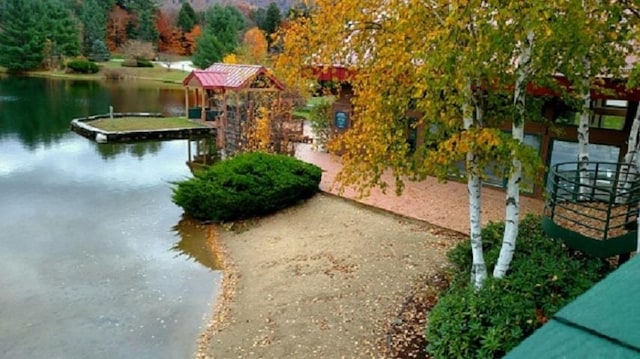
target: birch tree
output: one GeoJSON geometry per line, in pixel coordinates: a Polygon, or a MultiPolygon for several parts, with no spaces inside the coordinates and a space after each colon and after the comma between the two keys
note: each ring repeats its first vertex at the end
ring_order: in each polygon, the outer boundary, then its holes
{"type": "MultiPolygon", "coordinates": [[[[631,182],[638,179],[638,168],[640,168],[640,158],[636,155],[640,149],[640,103],[636,110],[629,134],[627,145],[627,151],[624,157],[624,164],[621,169],[618,184],[616,200],[619,204],[628,199],[628,193],[631,188],[631,182]]],[[[621,37],[624,42],[632,44],[629,48],[632,54],[637,53],[638,49],[637,39],[640,38],[640,6],[624,1],[623,3],[626,7],[623,12],[624,16],[623,20],[626,26],[623,30],[626,30],[621,37]]],[[[637,88],[640,84],[640,64],[636,63],[625,66],[622,75],[627,77],[627,88],[637,88]]],[[[640,232],[639,230],[638,247],[640,250],[640,232]]],[[[637,220],[640,222],[640,215],[637,220]]]]}
{"type": "MultiPolygon", "coordinates": [[[[509,268],[515,249],[519,226],[520,198],[520,185],[522,178],[522,164],[520,159],[516,153],[512,153],[512,163],[508,178],[506,200],[506,208],[505,227],[502,244],[498,260],[494,269],[493,276],[499,278],[503,278],[509,268]]],[[[523,40],[516,63],[516,78],[513,102],[515,113],[512,123],[512,137],[517,143],[522,144],[524,140],[524,126],[526,114],[526,90],[532,70],[532,55],[535,36],[533,30],[529,29],[523,40]]]]}
{"type": "Polygon", "coordinates": [[[487,1],[432,1],[427,4],[417,0],[363,1],[333,2],[324,0],[315,2],[315,10],[309,18],[300,18],[288,23],[282,41],[284,51],[276,61],[276,67],[291,85],[303,89],[307,85],[297,80],[305,78],[302,69],[311,64],[339,64],[356,68],[356,76],[351,82],[357,95],[352,101],[357,118],[349,131],[340,138],[343,166],[338,178],[342,187],[355,186],[363,196],[374,186],[386,190],[391,184],[401,193],[404,179],[423,180],[429,175],[447,179],[462,162],[469,192],[469,225],[473,260],[472,281],[478,289],[488,275],[482,251],[481,224],[481,186],[485,168],[490,164],[509,165],[513,145],[497,127],[495,119],[485,117],[488,96],[493,96],[486,88],[511,60],[511,49],[507,52],[497,46],[503,30],[491,24],[494,10],[487,1]],[[408,130],[420,129],[425,144],[412,153],[407,142],[408,130]],[[410,109],[418,111],[423,115],[410,128],[404,114],[410,109]]]}
{"type": "MultiPolygon", "coordinates": [[[[588,173],[589,157],[587,149],[589,133],[591,78],[595,75],[592,69],[592,60],[601,69],[611,66],[607,59],[615,51],[607,48],[612,43],[605,43],[611,27],[615,28],[611,21],[619,8],[588,6],[581,1],[570,1],[558,4],[541,1],[532,1],[525,4],[517,4],[519,17],[511,22],[515,43],[516,63],[514,87],[514,118],[512,124],[513,139],[520,144],[523,140],[526,113],[525,98],[527,84],[534,83],[539,86],[557,88],[560,93],[568,91],[552,83],[554,75],[561,71],[575,83],[574,87],[582,102],[580,121],[578,130],[579,152],[580,192],[583,193],[588,187],[581,186],[588,183],[588,173]],[[519,38],[518,33],[524,34],[519,38]]],[[[509,268],[515,249],[519,220],[519,188],[522,177],[520,157],[514,152],[507,187],[505,229],[500,254],[493,275],[498,278],[503,277],[509,268]]],[[[507,13],[514,13],[513,9],[507,7],[507,13]]]]}
{"type": "Polygon", "coordinates": [[[525,100],[527,85],[533,84],[555,88],[560,95],[583,99],[592,85],[596,72],[614,73],[621,49],[625,48],[616,37],[621,27],[613,20],[620,18],[623,7],[620,3],[589,3],[587,7],[579,0],[569,0],[561,3],[536,0],[525,2],[481,1],[425,1],[411,0],[363,1],[347,0],[339,2],[316,0],[309,16],[292,19],[285,25],[280,37],[283,52],[276,60],[276,68],[289,84],[304,91],[309,89],[305,70],[311,65],[342,65],[355,69],[356,75],[350,81],[356,95],[352,101],[356,116],[351,129],[340,138],[339,146],[343,153],[343,169],[338,176],[341,187],[354,186],[365,196],[374,186],[385,190],[392,185],[401,193],[405,179],[422,180],[428,175],[448,179],[462,162],[469,192],[469,219],[473,261],[472,282],[479,288],[486,277],[480,230],[481,216],[481,186],[486,166],[501,166],[509,175],[506,212],[507,227],[499,262],[494,271],[495,277],[505,276],[511,262],[519,225],[519,195],[521,179],[535,168],[523,145],[525,118],[528,114],[525,100]],[[504,95],[506,89],[513,89],[511,138],[499,130],[497,125],[502,119],[487,115],[487,103],[490,97],[504,95]],[[407,141],[408,131],[418,129],[424,144],[412,152],[407,141]],[[558,73],[564,74],[570,82],[573,92],[548,82],[558,73]],[[417,110],[422,116],[410,125],[404,119],[408,110],[417,110]]]}
{"type": "Polygon", "coordinates": [[[546,87],[551,85],[557,65],[554,55],[562,50],[557,44],[556,37],[565,35],[554,31],[558,18],[562,16],[563,10],[556,4],[540,1],[528,1],[509,4],[501,9],[499,16],[509,18],[505,23],[508,32],[511,36],[507,35],[503,47],[512,49],[514,71],[505,70],[507,75],[503,81],[513,84],[511,131],[512,138],[516,145],[511,153],[511,163],[507,170],[508,177],[506,191],[505,214],[505,228],[500,253],[492,275],[497,278],[501,278],[505,276],[509,268],[515,251],[520,219],[520,188],[523,177],[535,176],[535,172],[523,173],[522,155],[519,151],[524,145],[524,134],[525,124],[531,112],[526,103],[528,85],[533,84],[546,87]],[[517,18],[512,17],[514,13],[520,14],[517,18]],[[507,76],[513,74],[511,79],[507,76]]]}
{"type": "Polygon", "coordinates": [[[589,175],[589,131],[592,115],[592,92],[607,93],[600,85],[602,77],[620,78],[625,65],[625,59],[628,55],[630,50],[629,44],[630,24],[625,15],[628,6],[621,2],[571,0],[565,4],[561,10],[564,15],[559,21],[560,26],[558,30],[565,36],[557,40],[564,50],[564,54],[558,56],[559,60],[558,72],[562,74],[568,79],[571,86],[570,92],[564,94],[571,102],[577,102],[579,109],[578,132],[578,166],[580,199],[585,199],[585,193],[589,191],[590,180],[589,175]]]}

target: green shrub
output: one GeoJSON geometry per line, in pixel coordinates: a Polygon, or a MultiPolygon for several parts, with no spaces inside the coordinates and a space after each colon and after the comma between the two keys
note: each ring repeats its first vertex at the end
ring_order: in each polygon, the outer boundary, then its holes
{"type": "Polygon", "coordinates": [[[220,222],[248,218],[273,212],[310,197],[319,191],[319,185],[321,177],[321,169],[314,165],[303,162],[292,157],[255,152],[242,154],[231,159],[220,162],[197,174],[194,178],[176,183],[173,192],[173,201],[184,209],[186,213],[197,219],[220,222]]]}
{"type": "Polygon", "coordinates": [[[147,60],[138,59],[137,62],[137,67],[146,67],[151,68],[153,67],[153,63],[151,61],[147,60]]]}
{"type": "MultiPolygon", "coordinates": [[[[541,229],[539,216],[528,216],[521,223],[516,250],[508,275],[503,279],[488,278],[481,290],[475,291],[470,281],[471,251],[468,241],[463,242],[449,253],[449,258],[456,268],[455,277],[449,291],[444,294],[430,313],[426,334],[428,342],[428,351],[434,358],[488,358],[501,357],[523,340],[560,309],[588,289],[611,270],[606,261],[587,257],[570,251],[559,241],[545,236],[541,229]]],[[[502,237],[503,223],[491,223],[482,230],[487,267],[492,269],[498,258],[502,237]]]]}
{"type": "Polygon", "coordinates": [[[66,63],[67,68],[74,72],[79,73],[97,73],[99,70],[99,66],[96,64],[90,61],[82,59],[75,59],[70,61],[66,63]]]}
{"type": "Polygon", "coordinates": [[[151,61],[143,59],[128,58],[123,61],[122,60],[121,66],[124,67],[147,67],[149,68],[153,67],[153,63],[151,61]]]}

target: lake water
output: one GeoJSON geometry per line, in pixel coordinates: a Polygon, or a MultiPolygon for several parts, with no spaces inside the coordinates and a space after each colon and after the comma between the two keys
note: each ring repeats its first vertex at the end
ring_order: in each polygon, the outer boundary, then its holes
{"type": "Polygon", "coordinates": [[[0,79],[0,358],[192,358],[199,336],[211,315],[212,302],[217,294],[221,277],[208,250],[204,228],[181,218],[182,210],[171,202],[171,182],[189,177],[186,141],[152,142],[125,145],[97,144],[69,131],[69,122],[72,118],[107,112],[112,104],[117,112],[139,111],[183,114],[183,90],[160,90],[151,85],[6,77],[0,79]]]}

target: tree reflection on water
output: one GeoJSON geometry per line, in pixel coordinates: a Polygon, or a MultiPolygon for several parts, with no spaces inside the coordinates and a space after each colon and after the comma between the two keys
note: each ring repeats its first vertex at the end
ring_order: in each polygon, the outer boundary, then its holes
{"type": "Polygon", "coordinates": [[[221,270],[221,265],[217,253],[217,242],[219,238],[218,231],[218,226],[213,224],[204,224],[197,220],[184,216],[172,229],[180,239],[172,248],[172,250],[191,259],[212,270],[221,270]]]}

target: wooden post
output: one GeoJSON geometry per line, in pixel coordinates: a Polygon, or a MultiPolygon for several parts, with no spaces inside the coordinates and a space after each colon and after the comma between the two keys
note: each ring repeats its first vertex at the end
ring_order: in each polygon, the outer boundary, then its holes
{"type": "Polygon", "coordinates": [[[188,120],[189,117],[189,86],[185,87],[185,116],[188,120]]]}
{"type": "Polygon", "coordinates": [[[225,131],[227,120],[227,95],[225,90],[222,95],[223,97],[222,105],[223,107],[221,115],[218,116],[217,125],[217,146],[219,150],[224,151],[226,145],[225,136],[225,131]]]}
{"type": "Polygon", "coordinates": [[[188,162],[191,162],[192,158],[191,153],[192,140],[190,139],[188,139],[188,162]]]}
{"type": "Polygon", "coordinates": [[[204,88],[201,91],[201,121],[204,122],[206,121],[206,113],[205,98],[205,94],[206,92],[204,88]]]}

